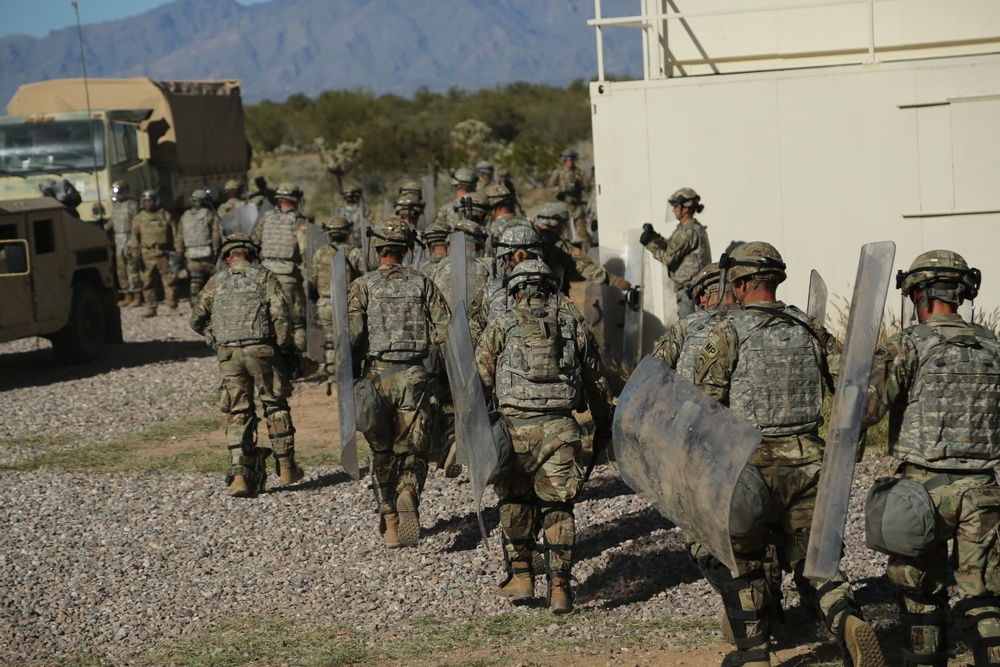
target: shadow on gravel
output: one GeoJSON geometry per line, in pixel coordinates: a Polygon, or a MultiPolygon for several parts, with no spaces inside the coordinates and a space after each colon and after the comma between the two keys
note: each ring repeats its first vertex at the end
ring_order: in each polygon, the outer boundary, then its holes
{"type": "Polygon", "coordinates": [[[665,545],[662,539],[650,537],[635,543],[631,552],[614,554],[608,561],[603,573],[595,572],[577,590],[580,599],[604,600],[598,607],[605,609],[612,609],[638,602],[648,601],[660,593],[682,583],[689,583],[700,579],[700,574],[683,549],[675,545],[665,545]]]}
{"type": "Polygon", "coordinates": [[[634,494],[634,491],[630,488],[618,477],[604,479],[598,482],[592,478],[584,487],[579,497],[576,501],[577,503],[585,501],[611,499],[620,496],[634,494]]]}
{"type": "MultiPolygon", "coordinates": [[[[469,512],[462,515],[458,515],[445,519],[440,519],[432,526],[422,532],[428,536],[443,533],[454,533],[454,541],[443,550],[450,553],[474,550],[482,540],[477,519],[475,512],[469,512]]],[[[482,513],[484,523],[489,534],[499,523],[499,510],[495,507],[484,507],[482,513]]]]}
{"type": "Polygon", "coordinates": [[[0,355],[0,366],[4,371],[0,376],[0,391],[12,389],[46,385],[54,383],[97,376],[114,370],[137,367],[159,362],[179,361],[191,358],[214,356],[214,352],[203,341],[187,341],[170,340],[126,343],[106,346],[104,356],[97,361],[87,364],[67,366],[58,363],[51,349],[43,349],[5,354],[0,355]]]}
{"type": "MultiPolygon", "coordinates": [[[[316,478],[307,480],[291,485],[267,489],[264,493],[278,493],[290,491],[300,491],[318,489],[354,481],[345,471],[338,471],[333,473],[322,475],[316,478]]],[[[361,467],[361,476],[363,480],[367,473],[366,467],[361,467]]]]}
{"type": "MultiPolygon", "coordinates": [[[[592,526],[584,526],[579,529],[575,550],[578,559],[588,559],[596,556],[610,546],[618,546],[626,541],[639,539],[658,529],[669,530],[675,526],[652,508],[646,508],[636,513],[620,517],[608,522],[592,526]]],[[[683,548],[683,543],[678,539],[679,548],[683,548]]]]}

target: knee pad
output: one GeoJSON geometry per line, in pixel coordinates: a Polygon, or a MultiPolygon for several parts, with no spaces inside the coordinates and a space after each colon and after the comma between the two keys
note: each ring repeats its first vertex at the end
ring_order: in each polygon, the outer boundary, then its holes
{"type": "Polygon", "coordinates": [[[267,423],[269,436],[272,441],[293,436],[295,432],[292,422],[291,415],[287,404],[283,404],[264,402],[263,405],[265,419],[267,423]]]}
{"type": "MultiPolygon", "coordinates": [[[[902,653],[905,667],[920,666],[946,667],[948,663],[947,640],[947,628],[949,619],[947,598],[943,595],[926,596],[905,591],[898,591],[897,601],[903,638],[902,653]],[[936,640],[926,631],[919,634],[925,638],[925,643],[919,646],[914,644],[914,629],[932,627],[936,629],[936,640]],[[934,610],[915,612],[909,610],[908,602],[926,607],[933,607],[934,610]]],[[[973,651],[975,655],[975,645],[973,651]]]]}
{"type": "Polygon", "coordinates": [[[997,663],[990,660],[990,653],[996,654],[1000,644],[1000,637],[992,633],[988,635],[983,632],[982,623],[991,621],[995,625],[1000,625],[1000,598],[994,597],[986,598],[970,598],[962,601],[955,607],[964,613],[965,617],[970,623],[970,639],[975,667],[985,667],[997,663]]]}

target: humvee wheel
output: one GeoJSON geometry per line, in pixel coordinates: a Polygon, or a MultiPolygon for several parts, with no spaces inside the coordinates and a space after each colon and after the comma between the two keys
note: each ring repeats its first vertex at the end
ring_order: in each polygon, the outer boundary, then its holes
{"type": "Polygon", "coordinates": [[[84,282],[74,284],[71,311],[67,325],[52,337],[53,348],[57,358],[61,363],[70,364],[86,363],[94,360],[101,356],[103,350],[105,335],[105,315],[100,298],[93,286],[84,282]]]}

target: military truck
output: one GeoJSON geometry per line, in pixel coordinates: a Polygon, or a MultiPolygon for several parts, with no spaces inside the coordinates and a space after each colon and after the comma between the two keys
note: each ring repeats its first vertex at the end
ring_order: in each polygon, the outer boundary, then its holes
{"type": "Polygon", "coordinates": [[[45,337],[52,342],[56,357],[63,363],[86,363],[101,356],[105,344],[122,342],[120,313],[117,307],[112,263],[113,249],[105,232],[99,225],[78,219],[52,197],[0,201],[0,343],[33,336],[45,337]]]}
{"type": "Polygon", "coordinates": [[[127,79],[52,80],[20,86],[6,107],[10,115],[0,117],[0,200],[37,197],[42,181],[67,179],[83,196],[77,211],[85,221],[106,218],[110,209],[110,185],[117,180],[127,182],[134,197],[149,188],[158,190],[163,207],[177,212],[188,205],[187,198],[194,189],[211,186],[220,190],[226,179],[245,180],[251,152],[245,134],[239,81],[156,81],[146,78],[127,79]]]}

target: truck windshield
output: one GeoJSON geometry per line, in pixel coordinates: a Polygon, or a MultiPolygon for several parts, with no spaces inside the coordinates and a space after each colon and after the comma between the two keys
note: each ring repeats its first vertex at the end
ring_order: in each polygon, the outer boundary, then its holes
{"type": "Polygon", "coordinates": [[[101,120],[71,120],[8,124],[0,124],[0,168],[3,172],[24,175],[40,173],[51,173],[55,174],[72,171],[90,171],[103,169],[105,163],[103,126],[101,120]]]}

